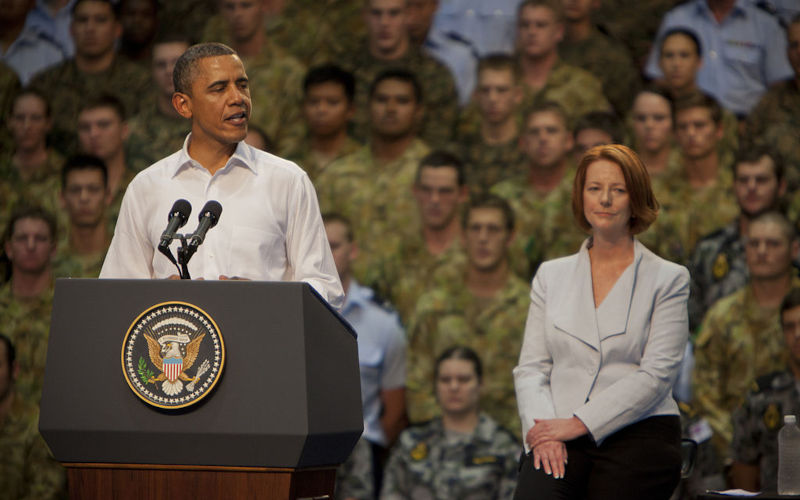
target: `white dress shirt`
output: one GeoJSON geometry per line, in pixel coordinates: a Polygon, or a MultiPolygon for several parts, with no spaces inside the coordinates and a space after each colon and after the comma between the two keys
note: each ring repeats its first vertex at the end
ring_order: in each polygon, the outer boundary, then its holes
{"type": "MultiPolygon", "coordinates": [[[[164,278],[177,274],[177,267],[156,249],[162,233],[167,226],[168,214],[175,200],[183,198],[191,202],[193,213],[181,231],[190,234],[197,227],[199,211],[208,200],[217,200],[223,208],[218,224],[207,232],[205,241],[191,260],[188,267],[192,278],[217,279],[220,275],[265,281],[306,281],[333,306],[338,308],[342,305],[344,296],[321,219],[315,191],[306,173],[295,164],[239,142],[234,153],[223,168],[213,174],[188,155],[189,134],[182,149],[139,173],[129,185],[123,199],[114,235],[99,278],[143,279],[164,278]]],[[[181,242],[174,240],[170,248],[175,256],[181,242]]]]}

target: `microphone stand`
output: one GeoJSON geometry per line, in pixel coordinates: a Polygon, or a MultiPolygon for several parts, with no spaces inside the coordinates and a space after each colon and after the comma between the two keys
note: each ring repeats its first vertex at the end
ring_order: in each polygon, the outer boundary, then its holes
{"type": "Polygon", "coordinates": [[[187,242],[187,235],[176,233],[172,239],[179,239],[181,242],[181,246],[178,250],[178,257],[177,262],[168,246],[159,245],[158,249],[177,267],[180,279],[191,279],[188,267],[189,260],[196,250],[190,247],[187,242]]]}

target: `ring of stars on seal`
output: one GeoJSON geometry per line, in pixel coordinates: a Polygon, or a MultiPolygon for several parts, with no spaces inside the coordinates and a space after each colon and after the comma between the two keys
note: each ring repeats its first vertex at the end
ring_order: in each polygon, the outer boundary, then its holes
{"type": "Polygon", "coordinates": [[[151,406],[167,409],[177,409],[191,406],[206,397],[215,387],[221,376],[225,361],[225,348],[223,339],[216,323],[206,312],[194,305],[184,302],[172,301],[154,305],[143,312],[133,321],[124,338],[121,356],[123,374],[129,387],[138,397],[151,406]]]}

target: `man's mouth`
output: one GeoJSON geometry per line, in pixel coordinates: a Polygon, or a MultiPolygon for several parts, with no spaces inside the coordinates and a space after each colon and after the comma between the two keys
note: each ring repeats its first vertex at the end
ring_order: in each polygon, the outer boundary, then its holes
{"type": "Polygon", "coordinates": [[[228,116],[225,120],[230,122],[234,124],[241,124],[247,121],[247,117],[246,113],[243,111],[238,113],[228,116]]]}

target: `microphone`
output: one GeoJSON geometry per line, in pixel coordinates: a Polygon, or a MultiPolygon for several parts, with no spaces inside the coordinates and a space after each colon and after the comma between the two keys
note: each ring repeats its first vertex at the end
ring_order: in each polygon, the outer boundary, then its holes
{"type": "Polygon", "coordinates": [[[171,209],[168,216],[168,226],[161,235],[160,242],[158,246],[159,250],[167,249],[174,238],[176,231],[185,225],[192,210],[190,203],[184,199],[176,200],[171,209]]]}
{"type": "Polygon", "coordinates": [[[214,200],[209,200],[203,207],[199,216],[199,224],[197,228],[190,238],[189,246],[189,250],[193,253],[203,242],[207,231],[216,225],[222,212],[222,207],[220,203],[214,200]]]}

